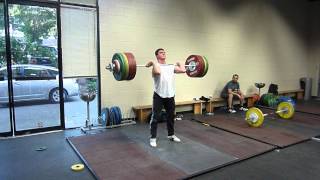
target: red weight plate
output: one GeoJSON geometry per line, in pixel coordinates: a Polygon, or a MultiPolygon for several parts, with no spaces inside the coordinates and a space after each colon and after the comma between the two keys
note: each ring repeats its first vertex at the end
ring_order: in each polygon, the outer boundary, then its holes
{"type": "Polygon", "coordinates": [[[197,66],[193,68],[194,67],[187,67],[187,72],[186,72],[189,77],[201,77],[201,76],[203,73],[205,68],[204,65],[204,61],[201,56],[197,55],[190,55],[187,59],[185,63],[185,65],[191,65],[193,64],[197,66]]]}
{"type": "Polygon", "coordinates": [[[206,72],[206,61],[203,56],[198,55],[199,57],[200,62],[203,62],[198,64],[200,65],[198,66],[203,66],[198,68],[203,69],[201,74],[198,74],[200,75],[196,77],[202,77],[206,74],[205,70],[206,72]]]}

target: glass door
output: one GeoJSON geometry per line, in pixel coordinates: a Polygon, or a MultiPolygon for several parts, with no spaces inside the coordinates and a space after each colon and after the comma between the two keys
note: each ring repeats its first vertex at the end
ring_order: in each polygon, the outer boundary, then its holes
{"type": "MultiPolygon", "coordinates": [[[[38,6],[34,5],[8,4],[9,19],[11,54],[12,87],[15,129],[16,132],[41,131],[47,129],[61,127],[60,108],[60,85],[59,80],[58,57],[57,44],[58,46],[57,8],[38,6]]],[[[67,87],[63,89],[63,94],[66,99],[70,96],[77,93],[78,85],[72,82],[65,82],[67,87]]]]}
{"type": "Polygon", "coordinates": [[[1,43],[0,50],[0,115],[0,134],[4,134],[11,133],[12,131],[10,117],[10,109],[8,108],[9,100],[8,79],[7,72],[6,51],[5,31],[4,14],[4,7],[2,2],[0,2],[0,39],[1,43]]]}

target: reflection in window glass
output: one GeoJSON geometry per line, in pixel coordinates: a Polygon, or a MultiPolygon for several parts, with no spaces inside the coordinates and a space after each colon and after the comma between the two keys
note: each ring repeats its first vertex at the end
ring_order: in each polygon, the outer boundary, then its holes
{"type": "Polygon", "coordinates": [[[86,125],[86,121],[88,116],[88,114],[87,110],[89,110],[90,118],[90,124],[96,125],[99,123],[98,120],[98,105],[97,105],[99,97],[97,96],[97,92],[98,86],[96,77],[91,77],[93,78],[76,78],[72,79],[75,80],[79,86],[79,95],[78,97],[74,97],[70,102],[64,104],[65,110],[65,124],[66,128],[83,127],[86,125]],[[87,109],[87,105],[89,105],[89,109],[87,109]]]}
{"type": "Polygon", "coordinates": [[[96,3],[96,0],[61,0],[61,2],[70,3],[77,4],[90,5],[94,5],[95,7],[96,3]]]}
{"type": "Polygon", "coordinates": [[[35,77],[39,76],[39,69],[37,69],[25,68],[25,72],[24,70],[25,74],[24,73],[25,77],[35,77]]]}
{"type": "Polygon", "coordinates": [[[13,79],[22,78],[24,77],[24,69],[21,67],[16,67],[12,68],[12,75],[13,79]]]}
{"type": "Polygon", "coordinates": [[[57,2],[59,0],[37,0],[39,1],[46,2],[50,1],[48,2],[52,1],[57,2]]]}

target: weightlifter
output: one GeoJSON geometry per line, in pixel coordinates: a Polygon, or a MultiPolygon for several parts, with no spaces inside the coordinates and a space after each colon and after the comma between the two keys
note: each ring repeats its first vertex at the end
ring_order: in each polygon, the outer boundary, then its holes
{"type": "Polygon", "coordinates": [[[244,107],[243,108],[244,98],[244,94],[241,92],[239,82],[238,83],[239,76],[238,74],[234,74],[232,77],[232,80],[227,83],[221,93],[221,97],[227,99],[228,105],[228,111],[229,113],[233,113],[237,112],[233,109],[232,104],[234,98],[239,99],[241,107],[238,109],[242,111],[247,111],[248,109],[244,107]]]}
{"type": "Polygon", "coordinates": [[[152,114],[150,122],[150,127],[151,133],[150,144],[153,148],[157,146],[156,138],[157,134],[157,123],[160,116],[163,106],[166,111],[167,115],[167,121],[168,139],[175,142],[179,142],[181,141],[174,133],[174,124],[175,102],[175,82],[174,73],[185,73],[186,71],[184,64],[177,62],[176,65],[166,65],[166,54],[164,49],[160,48],[155,51],[155,54],[157,61],[150,61],[144,66],[148,67],[152,67],[152,75],[154,82],[154,88],[153,101],[152,114]]]}

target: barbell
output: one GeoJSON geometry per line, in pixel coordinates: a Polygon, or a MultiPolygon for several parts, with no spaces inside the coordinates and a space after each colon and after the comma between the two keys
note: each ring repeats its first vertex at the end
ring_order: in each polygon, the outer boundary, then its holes
{"type": "Polygon", "coordinates": [[[293,117],[295,111],[294,107],[291,103],[287,102],[282,102],[277,106],[277,110],[275,112],[267,114],[264,114],[259,108],[253,107],[249,109],[246,113],[246,117],[245,119],[250,126],[255,127],[259,127],[263,124],[264,118],[264,117],[268,115],[275,114],[279,115],[280,117],[285,119],[289,119],[293,117]]]}
{"type": "MultiPolygon", "coordinates": [[[[144,65],[137,65],[133,53],[127,52],[123,52],[125,53],[116,53],[113,55],[111,63],[109,63],[106,67],[106,69],[113,73],[114,78],[118,81],[129,80],[135,79],[134,78],[136,74],[137,67],[147,67],[144,65]]],[[[208,70],[209,66],[208,62],[205,56],[197,55],[190,55],[187,59],[184,66],[186,67],[186,74],[190,77],[201,77],[205,76],[208,70]]],[[[175,65],[173,64],[165,64],[161,66],[175,65]]]]}

